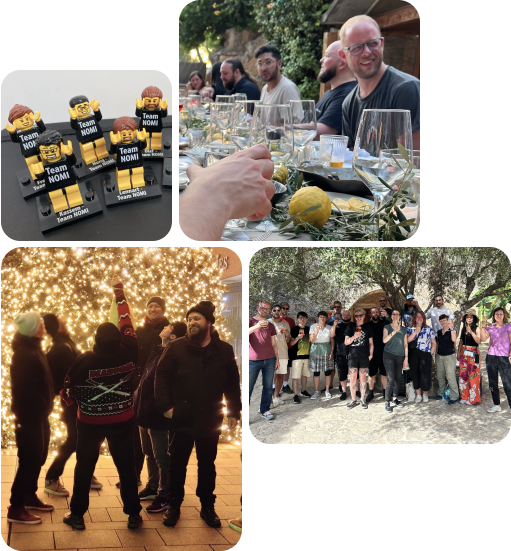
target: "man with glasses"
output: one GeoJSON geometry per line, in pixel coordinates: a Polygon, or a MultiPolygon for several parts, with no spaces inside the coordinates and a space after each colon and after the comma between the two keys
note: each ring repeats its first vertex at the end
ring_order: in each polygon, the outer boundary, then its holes
{"type": "Polygon", "coordinates": [[[401,314],[402,320],[405,327],[411,327],[412,319],[414,314],[420,310],[418,303],[414,298],[414,294],[408,294],[405,301],[404,308],[401,314]]]}
{"type": "Polygon", "coordinates": [[[289,324],[285,320],[281,319],[281,306],[277,304],[272,306],[270,323],[274,325],[276,330],[275,340],[277,344],[279,362],[280,366],[274,373],[274,390],[273,405],[276,406],[283,405],[284,401],[279,398],[279,394],[283,383],[284,377],[288,369],[288,343],[291,341],[289,324]]]}
{"type": "Polygon", "coordinates": [[[321,69],[318,75],[317,80],[321,83],[330,83],[330,89],[324,93],[316,106],[317,122],[317,139],[324,134],[343,135],[342,118],[342,107],[344,100],[357,84],[355,77],[344,59],[339,56],[341,45],[340,41],[335,41],[326,48],[325,54],[320,61],[321,65],[321,69]]]}
{"type": "Polygon", "coordinates": [[[440,315],[447,315],[450,320],[454,320],[454,316],[452,310],[444,306],[444,301],[442,295],[439,294],[434,297],[434,307],[430,309],[426,312],[426,319],[430,319],[433,330],[437,333],[442,329],[442,325],[440,321],[440,315]]]}
{"type": "Polygon", "coordinates": [[[358,308],[354,310],[355,324],[347,328],[345,332],[345,345],[349,346],[348,361],[348,365],[350,377],[350,389],[352,400],[348,403],[349,410],[357,405],[356,387],[357,377],[357,373],[360,377],[361,405],[365,410],[368,407],[365,398],[367,387],[367,378],[369,371],[370,362],[373,356],[374,346],[373,342],[374,332],[370,322],[364,323],[364,319],[366,314],[364,309],[358,308]]]}
{"type": "Polygon", "coordinates": [[[383,61],[384,40],[378,25],[374,19],[365,15],[359,15],[349,19],[342,27],[339,33],[339,37],[341,44],[340,57],[345,60],[349,68],[358,80],[358,84],[346,98],[343,104],[343,118],[342,125],[344,135],[349,137],[348,147],[354,147],[360,117],[364,109],[403,109],[410,110],[413,135],[413,149],[420,149],[420,82],[417,78],[386,65],[383,61]]]}
{"type": "Polygon", "coordinates": [[[333,326],[335,322],[341,318],[342,307],[342,303],[339,301],[335,301],[333,305],[333,313],[332,315],[327,322],[327,325],[333,326]]]}
{"type": "Polygon", "coordinates": [[[298,380],[301,379],[301,396],[311,398],[311,396],[306,389],[307,385],[307,379],[310,375],[309,366],[310,344],[309,339],[309,327],[307,326],[308,314],[302,311],[297,314],[298,325],[291,329],[291,339],[290,343],[291,347],[289,356],[292,363],[292,381],[294,394],[293,403],[298,405],[301,401],[298,392],[298,380]]]}
{"type": "Polygon", "coordinates": [[[376,376],[379,372],[381,379],[384,396],[387,380],[387,375],[383,360],[384,343],[383,342],[383,331],[386,324],[387,326],[387,317],[384,321],[380,319],[380,309],[374,306],[371,310],[371,318],[370,323],[374,333],[373,342],[373,354],[369,366],[369,392],[366,399],[368,403],[374,399],[374,388],[376,380],[376,376]]]}
{"type": "Polygon", "coordinates": [[[261,104],[288,104],[290,100],[300,100],[300,92],[297,86],[290,80],[284,76],[281,72],[282,63],[280,51],[274,46],[267,44],[257,50],[255,54],[257,69],[259,75],[265,84],[261,90],[261,104]]]}
{"type": "Polygon", "coordinates": [[[272,383],[275,371],[279,369],[279,364],[275,325],[269,322],[266,318],[270,310],[270,303],[266,300],[261,300],[258,305],[257,310],[257,314],[249,319],[249,405],[252,392],[260,372],[262,372],[262,383],[263,387],[262,391],[260,407],[260,413],[263,418],[270,421],[274,416],[270,413],[270,407],[272,399],[272,383]]]}
{"type": "Polygon", "coordinates": [[[386,317],[388,321],[388,323],[391,323],[391,318],[392,310],[391,308],[386,306],[388,302],[386,295],[382,295],[379,299],[379,303],[380,313],[383,309],[386,313],[386,317]]]}
{"type": "MultiPolygon", "coordinates": [[[[285,302],[281,304],[282,315],[281,316],[283,320],[287,322],[291,330],[295,326],[295,322],[292,318],[288,316],[289,310],[290,308],[289,303],[285,302]]],[[[290,370],[292,361],[289,358],[287,365],[287,370],[284,376],[282,391],[283,393],[292,394],[293,392],[289,385],[290,370]]],[[[290,344],[288,344],[288,349],[292,348],[290,344]]],[[[288,351],[288,357],[289,355],[289,350],[288,351]]]]}
{"type": "Polygon", "coordinates": [[[345,343],[346,330],[354,325],[351,319],[351,314],[349,310],[342,311],[341,318],[336,320],[336,323],[333,324],[330,336],[335,338],[336,348],[336,353],[335,357],[339,380],[340,401],[346,400],[347,396],[348,355],[349,351],[349,347],[345,343]]]}

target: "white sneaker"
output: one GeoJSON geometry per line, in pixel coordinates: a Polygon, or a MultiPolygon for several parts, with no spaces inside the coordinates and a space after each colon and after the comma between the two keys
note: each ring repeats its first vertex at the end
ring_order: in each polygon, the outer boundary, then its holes
{"type": "Polygon", "coordinates": [[[424,394],[423,397],[423,402],[425,403],[429,402],[429,398],[427,394],[424,394]]]}
{"type": "Polygon", "coordinates": [[[259,414],[262,415],[260,416],[267,420],[271,420],[274,416],[269,412],[271,411],[268,411],[264,413],[259,414]]]}
{"type": "Polygon", "coordinates": [[[284,403],[284,401],[278,397],[274,397],[273,400],[273,405],[276,406],[283,405],[284,403]]]}
{"type": "Polygon", "coordinates": [[[415,399],[415,403],[419,403],[422,402],[422,396],[420,395],[416,395],[415,399]]]}
{"type": "Polygon", "coordinates": [[[501,406],[499,405],[494,405],[494,406],[486,411],[489,413],[501,412],[501,406]]]}
{"type": "Polygon", "coordinates": [[[315,391],[313,395],[311,397],[312,401],[313,400],[317,399],[320,395],[320,392],[319,391],[315,391]]]}
{"type": "Polygon", "coordinates": [[[329,391],[325,391],[325,398],[327,398],[327,399],[332,397],[330,392],[329,391]]]}

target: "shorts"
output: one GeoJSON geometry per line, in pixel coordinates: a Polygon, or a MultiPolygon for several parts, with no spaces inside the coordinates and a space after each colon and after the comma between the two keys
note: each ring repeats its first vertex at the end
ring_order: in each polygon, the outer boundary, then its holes
{"type": "Polygon", "coordinates": [[[309,360],[307,359],[292,360],[292,364],[291,379],[300,379],[302,376],[309,377],[310,373],[309,368],[309,360]]]}
{"type": "Polygon", "coordinates": [[[373,356],[369,363],[369,376],[372,377],[376,376],[378,373],[382,376],[387,376],[387,375],[383,360],[383,355],[379,356],[373,356]]]}
{"type": "Polygon", "coordinates": [[[279,360],[279,367],[275,372],[275,374],[284,375],[287,373],[288,367],[288,360],[286,359],[279,360]]]}
{"type": "Polygon", "coordinates": [[[349,368],[369,368],[370,366],[369,359],[368,357],[365,357],[361,358],[348,358],[348,364],[349,368]]]}

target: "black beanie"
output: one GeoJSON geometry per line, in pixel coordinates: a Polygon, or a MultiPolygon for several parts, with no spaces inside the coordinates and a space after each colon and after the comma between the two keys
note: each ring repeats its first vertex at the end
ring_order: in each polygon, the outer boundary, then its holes
{"type": "Polygon", "coordinates": [[[186,318],[187,321],[189,316],[191,312],[197,312],[204,316],[205,318],[213,324],[215,323],[215,319],[214,315],[215,309],[215,305],[210,301],[201,301],[187,311],[186,318]]]}
{"type": "Polygon", "coordinates": [[[43,319],[45,327],[47,333],[53,337],[58,333],[59,327],[59,322],[57,316],[53,314],[49,313],[44,315],[43,314],[43,319]]]}
{"type": "Polygon", "coordinates": [[[95,341],[98,348],[103,349],[112,349],[116,350],[120,344],[121,336],[119,329],[112,323],[106,322],[99,325],[96,332],[95,337],[95,341]]]}
{"type": "Polygon", "coordinates": [[[151,297],[148,301],[146,305],[146,310],[150,303],[154,302],[160,305],[164,313],[165,311],[165,301],[163,298],[156,296],[155,297],[151,297]]]}

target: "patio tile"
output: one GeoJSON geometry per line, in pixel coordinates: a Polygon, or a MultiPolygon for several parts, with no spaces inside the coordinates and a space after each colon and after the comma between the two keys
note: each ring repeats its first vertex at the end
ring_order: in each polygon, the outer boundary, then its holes
{"type": "Polygon", "coordinates": [[[131,530],[127,529],[123,530],[116,530],[116,532],[123,546],[123,547],[134,546],[146,546],[151,545],[155,546],[164,543],[157,530],[153,528],[154,529],[145,529],[131,530]]]}
{"type": "Polygon", "coordinates": [[[240,495],[228,494],[217,495],[217,506],[220,506],[222,503],[229,506],[237,506],[241,509],[240,499],[240,495]]]}
{"type": "Polygon", "coordinates": [[[90,508],[89,511],[90,516],[92,522],[109,522],[112,520],[111,519],[106,508],[107,507],[102,507],[98,508],[90,508]]]}
{"type": "Polygon", "coordinates": [[[216,529],[207,527],[201,528],[184,528],[179,526],[172,528],[163,527],[157,530],[167,545],[179,545],[218,544],[225,544],[226,540],[216,529]]]}
{"type": "Polygon", "coordinates": [[[75,546],[80,549],[84,549],[117,548],[123,547],[115,531],[109,530],[93,530],[75,531],[68,527],[70,531],[64,532],[57,532],[54,534],[55,540],[55,549],[66,549],[75,546]]]}
{"type": "Polygon", "coordinates": [[[239,541],[241,537],[241,533],[238,532],[234,530],[227,526],[228,527],[224,527],[217,529],[222,535],[229,543],[235,544],[239,541]]]}
{"type": "Polygon", "coordinates": [[[54,544],[53,532],[43,532],[41,533],[15,533],[11,534],[10,546],[14,549],[18,551],[32,550],[39,551],[47,549],[55,549],[54,544]]]}
{"type": "Polygon", "coordinates": [[[150,546],[146,547],[146,551],[206,551],[211,551],[211,546],[207,545],[172,545],[169,550],[169,546],[162,546],[156,547],[150,546]]]}
{"type": "Polygon", "coordinates": [[[225,545],[211,545],[210,548],[214,551],[227,551],[233,548],[234,546],[234,544],[229,544],[225,545]]]}

